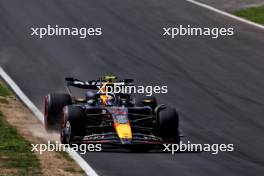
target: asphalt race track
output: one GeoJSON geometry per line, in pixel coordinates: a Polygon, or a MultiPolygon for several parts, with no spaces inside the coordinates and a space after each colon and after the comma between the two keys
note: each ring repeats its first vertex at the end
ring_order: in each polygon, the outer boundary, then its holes
{"type": "Polygon", "coordinates": [[[264,142],[264,38],[264,31],[249,25],[228,18],[182,0],[121,0],[103,1],[81,0],[23,0],[0,0],[0,64],[26,94],[39,108],[43,110],[43,96],[49,92],[64,92],[64,76],[73,76],[82,79],[93,79],[108,73],[112,73],[124,78],[128,77],[136,79],[139,84],[168,85],[169,92],[165,95],[156,95],[161,103],[169,104],[177,108],[180,113],[181,127],[186,138],[194,143],[234,143],[235,152],[222,152],[216,155],[204,152],[200,153],[178,153],[174,155],[166,153],[131,153],[119,151],[92,153],[83,156],[99,175],[115,176],[120,175],[177,175],[181,176],[190,175],[212,176],[219,175],[236,176],[248,175],[261,176],[264,172],[264,154],[263,150],[264,142]],[[55,37],[40,39],[31,35],[30,27],[43,27],[48,24],[80,27],[84,26],[103,27],[103,36],[80,39],[76,37],[55,37]],[[179,37],[175,39],[164,38],[162,28],[179,24],[190,25],[204,27],[233,27],[235,31],[235,36],[213,39],[206,37],[179,37]]]}

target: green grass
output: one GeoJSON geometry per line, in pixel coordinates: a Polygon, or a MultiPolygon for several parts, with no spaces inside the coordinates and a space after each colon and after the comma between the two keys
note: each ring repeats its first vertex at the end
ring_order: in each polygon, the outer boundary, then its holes
{"type": "Polygon", "coordinates": [[[17,175],[21,176],[26,175],[40,175],[40,163],[38,159],[35,154],[31,151],[31,144],[25,139],[20,135],[18,134],[16,129],[7,123],[3,117],[2,113],[0,111],[0,176],[1,174],[1,168],[9,169],[13,169],[17,171],[17,175]],[[4,157],[4,161],[3,163],[3,159],[4,157]]]}
{"type": "Polygon", "coordinates": [[[233,14],[238,16],[252,21],[257,23],[264,24],[264,5],[261,5],[263,6],[249,8],[245,9],[242,9],[234,12],[233,14]]]}
{"type": "Polygon", "coordinates": [[[8,88],[4,83],[0,81],[0,96],[10,96],[11,94],[10,90],[8,88]]]}

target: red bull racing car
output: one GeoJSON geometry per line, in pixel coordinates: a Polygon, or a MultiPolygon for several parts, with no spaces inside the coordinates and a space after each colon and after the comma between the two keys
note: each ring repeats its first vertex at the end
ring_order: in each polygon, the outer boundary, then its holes
{"type": "Polygon", "coordinates": [[[117,84],[124,86],[132,85],[133,80],[131,79],[117,80],[117,77],[113,76],[106,76],[98,80],[84,81],[72,78],[66,78],[67,88],[67,93],[52,93],[45,96],[45,126],[47,130],[58,128],[60,131],[61,143],[65,144],[80,143],[107,144],[115,144],[127,146],[132,145],[153,144],[155,145],[167,143],[178,143],[180,140],[179,129],[178,131],[179,121],[178,114],[176,110],[163,104],[158,104],[154,96],[136,98],[133,94],[117,93],[113,93],[105,92],[105,87],[117,84]],[[85,90],[85,94],[84,98],[79,98],[73,95],[71,88],[73,87],[85,90]]]}

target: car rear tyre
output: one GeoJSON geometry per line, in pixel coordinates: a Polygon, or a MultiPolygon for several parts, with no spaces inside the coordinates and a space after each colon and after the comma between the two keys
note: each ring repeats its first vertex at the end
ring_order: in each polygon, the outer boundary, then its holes
{"type": "Polygon", "coordinates": [[[44,117],[44,123],[46,130],[59,129],[58,126],[61,121],[61,116],[62,110],[64,106],[72,104],[72,100],[69,94],[48,94],[45,98],[44,117]]]}

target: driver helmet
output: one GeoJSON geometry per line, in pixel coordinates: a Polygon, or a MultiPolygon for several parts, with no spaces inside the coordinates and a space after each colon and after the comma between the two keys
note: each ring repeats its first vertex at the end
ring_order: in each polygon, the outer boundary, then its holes
{"type": "Polygon", "coordinates": [[[101,95],[101,100],[103,105],[108,106],[113,106],[115,102],[114,97],[110,95],[101,95]]]}

